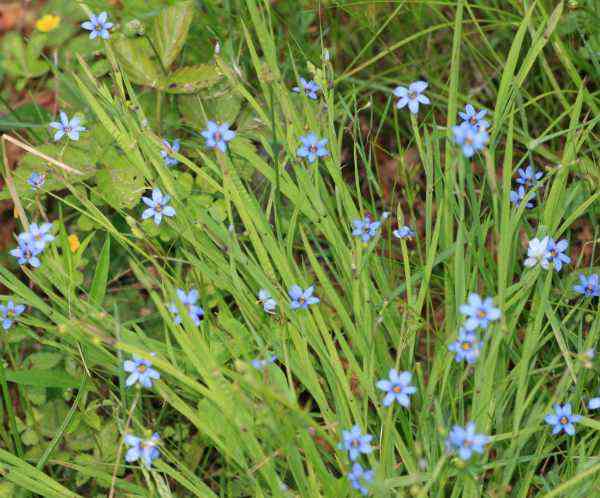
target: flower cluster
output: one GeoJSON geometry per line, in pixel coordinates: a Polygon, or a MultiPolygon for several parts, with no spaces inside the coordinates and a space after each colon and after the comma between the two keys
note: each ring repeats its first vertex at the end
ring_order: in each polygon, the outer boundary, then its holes
{"type": "Polygon", "coordinates": [[[15,257],[20,265],[26,265],[28,264],[34,268],[41,267],[41,262],[39,257],[45,249],[46,245],[56,239],[50,232],[52,228],[52,223],[44,223],[40,225],[36,223],[32,223],[27,231],[21,233],[18,237],[18,247],[10,251],[10,254],[15,257]]]}
{"type": "Polygon", "coordinates": [[[470,158],[477,152],[483,149],[489,140],[489,134],[487,130],[489,123],[484,118],[487,112],[486,110],[476,111],[472,105],[468,104],[465,107],[465,112],[460,112],[459,115],[463,120],[460,124],[452,128],[455,143],[461,147],[465,157],[470,158]]]}
{"type": "Polygon", "coordinates": [[[568,241],[564,239],[557,242],[551,237],[547,236],[540,240],[536,238],[529,241],[527,257],[524,262],[525,267],[533,267],[539,264],[544,269],[554,269],[559,272],[563,265],[570,263],[571,259],[565,252],[568,247],[568,241]]]}
{"type": "Polygon", "coordinates": [[[361,428],[357,425],[348,430],[342,430],[342,440],[338,447],[340,449],[348,452],[348,456],[353,465],[352,470],[347,475],[352,487],[360,492],[365,497],[368,493],[368,484],[372,482],[374,474],[372,470],[364,469],[361,464],[355,461],[362,455],[367,455],[371,453],[373,449],[371,443],[373,436],[369,434],[362,434],[361,428]]]}
{"type": "MultiPolygon", "coordinates": [[[[524,169],[520,168],[518,170],[519,178],[515,179],[518,185],[515,191],[510,191],[510,200],[515,206],[519,206],[529,192],[529,190],[536,186],[537,182],[543,177],[543,173],[535,170],[531,165],[524,169]]],[[[529,209],[534,207],[533,198],[535,198],[536,193],[532,191],[529,199],[524,206],[529,209]]]]}

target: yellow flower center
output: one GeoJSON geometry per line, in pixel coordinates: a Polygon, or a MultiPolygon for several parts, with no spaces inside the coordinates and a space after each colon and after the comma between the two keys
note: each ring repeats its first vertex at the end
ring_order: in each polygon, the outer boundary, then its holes
{"type": "Polygon", "coordinates": [[[143,364],[140,364],[137,369],[139,373],[143,373],[147,370],[147,366],[143,364]]]}
{"type": "Polygon", "coordinates": [[[478,313],[477,312],[479,318],[484,318],[486,316],[486,312],[483,310],[479,310],[478,313]]]}
{"type": "Polygon", "coordinates": [[[398,394],[399,393],[403,390],[402,389],[400,386],[394,386],[392,389],[393,392],[398,394]]]}
{"type": "Polygon", "coordinates": [[[561,425],[562,423],[563,425],[568,423],[568,418],[566,416],[562,416],[564,417],[561,417],[559,421],[560,421],[561,425]]]}
{"type": "Polygon", "coordinates": [[[61,20],[60,16],[50,14],[46,14],[36,22],[36,28],[40,31],[45,33],[53,30],[59,26],[61,20]]]}
{"type": "Polygon", "coordinates": [[[471,344],[467,342],[463,342],[461,348],[466,351],[471,349],[471,344]]]}

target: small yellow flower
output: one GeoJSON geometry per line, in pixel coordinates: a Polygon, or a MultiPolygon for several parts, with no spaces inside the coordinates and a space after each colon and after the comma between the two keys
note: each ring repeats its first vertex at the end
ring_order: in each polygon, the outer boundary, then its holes
{"type": "Polygon", "coordinates": [[[80,246],[80,242],[78,237],[76,234],[72,234],[68,236],[68,241],[71,251],[74,253],[78,250],[80,246]]]}
{"type": "Polygon", "coordinates": [[[60,16],[50,15],[52,14],[46,14],[36,22],[36,27],[39,31],[44,32],[49,32],[57,28],[61,20],[60,16]]]}

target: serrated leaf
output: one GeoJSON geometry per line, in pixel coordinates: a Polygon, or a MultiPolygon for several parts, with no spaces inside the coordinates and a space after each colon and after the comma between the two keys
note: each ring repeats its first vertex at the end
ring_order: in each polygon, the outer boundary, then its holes
{"type": "Polygon", "coordinates": [[[144,181],[143,176],[130,166],[113,166],[99,171],[96,176],[97,185],[99,192],[103,195],[105,202],[117,209],[128,208],[132,208],[139,202],[144,185],[144,181]]]}
{"type": "Polygon", "coordinates": [[[185,1],[169,7],[163,10],[160,15],[156,18],[154,26],[154,37],[158,53],[162,62],[163,67],[168,69],[177,57],[180,52],[187,37],[193,16],[194,12],[194,4],[190,1],[185,1]]]}
{"type": "Polygon", "coordinates": [[[164,87],[165,91],[169,93],[194,93],[201,89],[210,87],[217,83],[221,78],[222,74],[216,65],[202,64],[200,65],[184,67],[180,68],[172,74],[165,80],[164,87]]]}
{"type": "Polygon", "coordinates": [[[90,289],[90,303],[100,306],[105,296],[108,279],[108,275],[110,263],[110,235],[107,234],[94,274],[93,280],[90,289]]]}

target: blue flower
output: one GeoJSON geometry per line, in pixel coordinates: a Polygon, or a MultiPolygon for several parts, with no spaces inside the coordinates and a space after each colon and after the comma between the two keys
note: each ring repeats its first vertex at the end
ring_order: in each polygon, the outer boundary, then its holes
{"type": "Polygon", "coordinates": [[[522,185],[526,188],[530,188],[534,186],[543,176],[543,172],[538,172],[530,165],[524,169],[520,168],[518,170],[519,178],[516,179],[516,182],[522,185]]]}
{"type": "Polygon", "coordinates": [[[568,241],[564,239],[556,243],[553,238],[549,238],[546,246],[546,250],[541,263],[542,268],[548,269],[552,266],[556,271],[560,271],[564,263],[567,264],[571,261],[570,257],[563,253],[568,249],[568,241]]]}
{"type": "Polygon", "coordinates": [[[489,443],[490,439],[489,437],[483,434],[479,434],[475,433],[476,427],[474,422],[469,422],[464,428],[460,426],[456,425],[452,428],[446,441],[446,447],[449,452],[457,452],[459,457],[464,461],[469,460],[474,452],[481,454],[483,454],[485,445],[489,443]]]}
{"type": "Polygon", "coordinates": [[[597,398],[592,398],[589,400],[588,407],[590,410],[594,410],[600,408],[600,397],[595,397],[597,398]]]}
{"type": "Polygon", "coordinates": [[[554,412],[547,414],[544,420],[550,425],[554,427],[552,433],[554,435],[558,434],[562,431],[571,436],[575,434],[575,429],[574,424],[580,421],[581,416],[572,414],[571,403],[565,403],[564,405],[556,404],[554,406],[554,412]]]}
{"type": "Polygon", "coordinates": [[[234,139],[236,135],[235,131],[229,130],[229,123],[224,123],[220,125],[213,121],[207,121],[207,128],[201,132],[206,141],[206,146],[209,148],[218,148],[221,152],[226,152],[227,148],[227,143],[234,139]]]}
{"type": "Polygon", "coordinates": [[[578,293],[585,295],[587,297],[596,297],[600,296],[600,276],[597,274],[593,274],[588,277],[580,273],[579,275],[580,283],[573,286],[573,290],[578,293]]]}
{"type": "Polygon", "coordinates": [[[272,364],[277,360],[277,356],[273,355],[268,358],[264,359],[254,359],[250,362],[254,368],[258,370],[262,370],[263,369],[270,364],[272,364]]]}
{"type": "Polygon", "coordinates": [[[157,226],[160,225],[163,216],[171,217],[175,216],[176,213],[174,208],[167,205],[170,199],[170,195],[163,194],[159,188],[154,188],[152,192],[152,198],[146,197],[142,197],[142,201],[149,207],[142,212],[142,221],[152,217],[154,218],[154,222],[157,226]]]}
{"type": "Polygon", "coordinates": [[[361,238],[364,243],[368,242],[371,238],[376,236],[378,233],[381,225],[381,221],[372,221],[367,215],[363,220],[357,219],[352,222],[354,228],[352,232],[353,236],[361,238]]]}
{"type": "Polygon", "coordinates": [[[408,105],[409,109],[412,114],[417,114],[419,109],[420,104],[426,105],[430,104],[429,98],[422,93],[428,88],[428,83],[424,81],[416,81],[411,83],[408,88],[401,86],[396,87],[393,92],[395,96],[399,98],[396,104],[397,109],[401,109],[408,105]]]}
{"type": "Polygon", "coordinates": [[[26,309],[25,305],[19,304],[15,305],[14,300],[10,300],[4,305],[0,304],[0,312],[2,323],[2,328],[5,330],[9,330],[17,317],[23,313],[26,309]]]}
{"type": "Polygon", "coordinates": [[[338,447],[340,450],[348,451],[350,460],[353,461],[357,460],[361,454],[367,454],[371,453],[373,449],[370,444],[373,438],[373,436],[369,434],[362,435],[361,429],[357,424],[349,430],[342,430],[342,440],[338,447]]]}
{"type": "Polygon", "coordinates": [[[160,452],[157,447],[157,443],[160,439],[160,436],[155,432],[150,439],[144,440],[138,437],[131,435],[126,435],[124,439],[125,444],[129,447],[128,451],[126,452],[125,459],[128,463],[134,462],[141,459],[147,468],[151,467],[154,460],[158,459],[160,456],[160,452]]]}
{"type": "Polygon", "coordinates": [[[455,352],[455,362],[465,361],[470,364],[474,364],[481,352],[481,342],[476,332],[467,330],[461,327],[459,331],[458,338],[455,342],[451,343],[448,347],[449,351],[455,352]]]}
{"type": "MultiPolygon", "coordinates": [[[[156,380],[160,378],[160,373],[152,368],[152,363],[148,360],[142,359],[133,354],[133,360],[126,360],[124,363],[123,368],[125,372],[130,373],[126,380],[126,386],[129,387],[137,383],[146,388],[152,388],[153,384],[153,380],[156,380]]],[[[151,353],[153,357],[156,353],[151,353]]]]}
{"type": "Polygon", "coordinates": [[[415,236],[415,232],[409,227],[405,225],[393,231],[393,235],[397,238],[400,239],[407,239],[411,238],[415,236]]]}
{"type": "MultiPolygon", "coordinates": [[[[202,307],[195,305],[200,295],[196,289],[191,289],[188,294],[182,289],[177,289],[176,293],[180,301],[188,311],[188,315],[192,321],[198,327],[204,317],[204,311],[202,307]]],[[[179,309],[176,303],[172,302],[169,306],[169,310],[174,316],[174,321],[177,325],[182,323],[182,319],[179,313],[179,309]]]]}
{"type": "Polygon", "coordinates": [[[400,375],[396,369],[390,369],[389,374],[389,379],[384,379],[380,380],[376,383],[376,387],[386,393],[386,395],[383,400],[383,406],[388,407],[395,401],[403,407],[410,407],[410,400],[409,396],[413,395],[417,391],[416,387],[411,385],[412,373],[405,371],[400,373],[400,375]]]}
{"type": "Polygon", "coordinates": [[[467,104],[465,107],[465,112],[459,112],[459,115],[463,120],[465,122],[476,128],[483,128],[485,129],[489,127],[489,123],[484,119],[488,111],[484,109],[477,112],[471,104],[467,104]]]}
{"type": "Polygon", "coordinates": [[[273,313],[277,305],[276,300],[272,298],[268,290],[264,289],[260,289],[258,295],[258,300],[262,305],[265,312],[269,313],[273,313]]]}
{"type": "Polygon", "coordinates": [[[288,293],[291,299],[290,307],[293,309],[307,309],[309,305],[317,304],[321,300],[317,297],[313,296],[314,286],[311,286],[304,290],[298,285],[294,285],[289,289],[288,293]]]}
{"type": "Polygon", "coordinates": [[[180,143],[178,139],[174,140],[171,145],[166,139],[162,142],[163,144],[163,148],[160,153],[167,167],[169,167],[177,165],[179,161],[170,154],[179,153],[180,147],[180,143]]]}
{"type": "Polygon", "coordinates": [[[59,141],[66,134],[70,139],[75,141],[79,140],[79,133],[86,131],[85,127],[81,126],[81,121],[79,117],[73,117],[70,121],[65,111],[60,111],[60,122],[51,122],[49,126],[57,130],[54,136],[54,141],[59,141]]]}
{"type": "Polygon", "coordinates": [[[42,251],[40,248],[26,240],[19,240],[19,245],[17,248],[10,251],[11,255],[17,258],[19,264],[22,265],[28,264],[35,268],[40,268],[41,262],[38,256],[42,251]]]}
{"type": "Polygon", "coordinates": [[[328,156],[329,152],[326,147],[329,139],[320,139],[312,132],[304,136],[300,136],[299,139],[303,145],[297,149],[297,155],[303,158],[307,158],[310,164],[314,163],[319,158],[328,156]]]}
{"type": "MultiPolygon", "coordinates": [[[[510,200],[514,205],[518,207],[520,205],[527,193],[523,186],[519,186],[516,191],[510,191],[510,200]]],[[[531,199],[526,202],[525,207],[529,209],[534,207],[533,198],[536,196],[534,192],[531,199]]]]}
{"type": "Polygon", "coordinates": [[[476,128],[472,126],[468,122],[464,122],[460,125],[453,127],[454,140],[456,144],[461,146],[464,156],[468,158],[472,157],[476,152],[483,149],[489,140],[489,134],[485,128],[476,128]]]}
{"type": "Polygon", "coordinates": [[[105,11],[96,16],[93,13],[90,17],[89,21],[83,22],[81,25],[82,28],[91,32],[89,36],[90,39],[94,39],[99,36],[104,39],[109,39],[110,35],[108,30],[113,27],[113,23],[107,21],[108,15],[105,11]]]}
{"type": "Polygon", "coordinates": [[[352,487],[360,492],[363,496],[367,496],[369,492],[367,488],[368,484],[373,481],[374,474],[372,470],[366,470],[358,463],[354,463],[353,467],[351,472],[347,474],[347,475],[352,487]]]}
{"type": "Polygon", "coordinates": [[[18,239],[20,243],[23,242],[28,243],[41,251],[43,251],[47,243],[51,242],[56,238],[50,233],[49,233],[52,228],[52,223],[44,223],[40,226],[36,223],[32,223],[30,226],[28,231],[19,234],[18,239]]]}
{"type": "Polygon", "coordinates": [[[31,187],[32,190],[37,190],[43,187],[45,183],[46,179],[46,175],[35,172],[34,172],[28,177],[27,182],[31,187]]]}
{"type": "Polygon", "coordinates": [[[468,298],[468,304],[464,304],[460,306],[460,312],[468,317],[464,325],[466,330],[474,330],[478,327],[487,328],[490,322],[498,320],[501,315],[500,309],[494,307],[493,300],[490,296],[483,301],[477,293],[471,293],[468,298]]]}
{"type": "MultiPolygon", "coordinates": [[[[318,96],[317,94],[320,90],[320,86],[312,80],[308,81],[301,77],[300,80],[300,85],[306,96],[313,100],[317,100],[318,96]]],[[[293,88],[293,92],[297,93],[301,93],[301,88],[297,86],[293,88]]]]}

